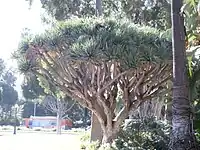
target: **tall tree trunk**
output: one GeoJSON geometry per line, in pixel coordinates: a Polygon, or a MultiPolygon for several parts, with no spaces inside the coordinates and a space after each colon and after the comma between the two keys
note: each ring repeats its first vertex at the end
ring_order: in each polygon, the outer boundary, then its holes
{"type": "Polygon", "coordinates": [[[102,138],[103,136],[101,126],[97,117],[93,112],[92,114],[91,121],[92,119],[91,124],[91,141],[99,141],[101,143],[102,142],[102,138]]]}
{"type": "Polygon", "coordinates": [[[57,134],[61,134],[61,117],[59,111],[57,113],[57,130],[56,128],[57,134]]]}
{"type": "Polygon", "coordinates": [[[102,16],[103,13],[102,8],[102,0],[96,0],[96,16],[102,16]]]}
{"type": "Polygon", "coordinates": [[[182,0],[172,0],[172,7],[171,5],[172,13],[172,26],[173,36],[172,40],[173,46],[173,92],[172,113],[172,132],[170,144],[170,149],[173,150],[198,150],[198,149],[195,137],[193,130],[191,114],[191,110],[189,98],[188,85],[187,71],[186,64],[185,45],[185,41],[184,24],[183,15],[181,14],[182,0]]]}

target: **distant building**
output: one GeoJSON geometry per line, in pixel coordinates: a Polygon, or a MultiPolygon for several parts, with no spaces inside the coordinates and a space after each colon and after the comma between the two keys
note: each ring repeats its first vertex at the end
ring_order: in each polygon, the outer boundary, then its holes
{"type": "MultiPolygon", "coordinates": [[[[57,118],[54,116],[32,116],[29,118],[24,118],[23,121],[23,125],[24,125],[28,128],[40,127],[45,128],[55,128],[57,125],[57,118]]],[[[68,129],[72,127],[72,121],[69,119],[62,119],[61,122],[61,127],[66,129],[66,128],[68,129]]]]}

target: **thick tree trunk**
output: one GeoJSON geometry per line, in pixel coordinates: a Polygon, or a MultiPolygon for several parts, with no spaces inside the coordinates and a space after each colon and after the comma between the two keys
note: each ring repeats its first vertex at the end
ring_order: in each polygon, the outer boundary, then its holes
{"type": "Polygon", "coordinates": [[[91,141],[99,141],[101,144],[103,135],[102,131],[101,126],[98,119],[94,113],[92,113],[91,122],[91,141]]]}
{"type": "Polygon", "coordinates": [[[118,132],[118,129],[113,129],[115,128],[111,129],[107,129],[106,132],[103,132],[103,137],[102,142],[103,144],[107,143],[111,144],[116,137],[118,132]]]}
{"type": "Polygon", "coordinates": [[[93,113],[92,116],[92,121],[91,136],[91,141],[99,141],[99,142],[104,144],[107,143],[112,143],[113,139],[115,139],[116,136],[119,130],[120,126],[119,127],[115,127],[109,128],[104,124],[100,123],[97,116],[93,113]]]}
{"type": "Polygon", "coordinates": [[[187,71],[186,64],[185,45],[184,24],[183,17],[181,13],[182,1],[183,0],[172,0],[172,24],[173,36],[172,40],[173,44],[173,91],[172,112],[172,132],[170,145],[170,149],[173,150],[197,150],[199,149],[197,145],[193,130],[190,105],[188,87],[187,71]]]}

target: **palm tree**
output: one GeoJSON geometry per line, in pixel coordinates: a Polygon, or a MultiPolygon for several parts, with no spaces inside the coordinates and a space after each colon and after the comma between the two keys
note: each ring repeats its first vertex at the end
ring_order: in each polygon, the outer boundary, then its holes
{"type": "Polygon", "coordinates": [[[196,139],[193,131],[192,120],[192,116],[190,103],[189,96],[189,88],[186,63],[185,40],[184,23],[184,19],[182,14],[181,13],[181,8],[183,3],[182,0],[172,0],[171,12],[172,12],[172,31],[173,59],[173,92],[172,113],[172,132],[170,144],[170,149],[173,150],[187,150],[185,149],[192,150],[197,150],[199,149],[197,145],[196,139]]]}

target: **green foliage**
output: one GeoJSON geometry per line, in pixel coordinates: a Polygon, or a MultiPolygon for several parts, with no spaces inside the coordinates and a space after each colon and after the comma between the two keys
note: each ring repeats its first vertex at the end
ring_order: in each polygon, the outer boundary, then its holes
{"type": "MultiPolygon", "coordinates": [[[[87,124],[86,123],[87,127],[90,123],[90,121],[91,115],[89,111],[86,115],[85,113],[85,109],[77,103],[76,103],[67,114],[67,117],[71,119],[74,124],[73,126],[76,127],[85,127],[84,121],[86,120],[87,124]],[[80,121],[84,123],[82,123],[78,125],[77,126],[76,121],[80,121]]],[[[24,101],[22,105],[23,105],[22,117],[24,118],[28,118],[32,115],[34,114],[34,102],[30,101],[24,101]]],[[[38,103],[36,105],[36,116],[56,116],[56,113],[53,113],[45,108],[42,104],[38,103]]]]}
{"type": "Polygon", "coordinates": [[[16,124],[18,127],[20,124],[20,122],[18,118],[16,121],[16,119],[12,117],[10,118],[4,118],[0,119],[0,126],[5,126],[10,125],[14,126],[16,124]]]}
{"type": "Polygon", "coordinates": [[[27,77],[25,81],[24,79],[24,83],[21,86],[24,98],[31,100],[32,100],[36,99],[45,94],[44,89],[45,88],[42,88],[39,84],[39,82],[36,76],[34,75],[31,76],[30,75],[28,79],[27,77]]]}
{"type": "Polygon", "coordinates": [[[85,150],[97,150],[99,147],[99,142],[91,142],[90,144],[90,135],[91,133],[90,132],[86,132],[83,136],[81,136],[80,140],[81,142],[80,149],[85,150]]]}
{"type": "Polygon", "coordinates": [[[14,85],[15,87],[15,83],[17,79],[14,75],[15,72],[10,71],[6,71],[2,76],[2,78],[6,84],[13,87],[14,85]]]}
{"type": "MultiPolygon", "coordinates": [[[[23,118],[29,118],[32,114],[33,116],[34,106],[34,102],[29,101],[29,100],[33,100],[43,97],[48,94],[55,94],[56,90],[52,85],[50,88],[48,87],[49,83],[46,84],[46,86],[43,80],[41,83],[41,78],[37,78],[35,75],[31,74],[31,76],[26,77],[21,87],[22,87],[23,96],[27,99],[26,100],[23,104],[23,107],[24,109],[22,114],[23,118]]],[[[84,108],[77,103],[76,103],[68,113],[68,117],[74,121],[72,122],[79,121],[84,121],[85,116],[84,109],[84,108]]],[[[37,103],[36,108],[36,115],[39,116],[51,115],[55,115],[55,114],[46,109],[42,104],[37,103]]],[[[90,113],[86,115],[86,119],[88,123],[90,119],[90,113]]],[[[68,97],[66,95],[64,99],[67,101],[69,101],[68,97]]],[[[73,103],[75,102],[70,102],[73,103]]],[[[71,101],[71,98],[70,99],[71,101]]]]}
{"type": "Polygon", "coordinates": [[[0,125],[4,125],[13,124],[13,107],[18,101],[18,94],[14,87],[15,87],[16,77],[15,78],[14,73],[11,69],[7,69],[4,63],[3,59],[0,58],[0,94],[0,125]]]}
{"type": "Polygon", "coordinates": [[[28,41],[22,41],[19,47],[18,52],[19,57],[15,56],[18,60],[21,71],[25,72],[32,67],[33,63],[30,64],[30,58],[28,62],[24,60],[26,52],[30,47],[30,44],[52,52],[56,50],[63,51],[67,52],[69,55],[70,59],[89,60],[87,59],[91,59],[97,61],[116,59],[120,61],[127,67],[136,67],[145,61],[154,62],[161,62],[171,60],[171,41],[169,41],[165,38],[160,38],[160,31],[153,28],[136,25],[127,21],[120,21],[108,19],[103,20],[89,19],[78,19],[76,20],[71,20],[64,23],[59,24],[54,30],[46,32],[44,35],[37,36],[32,39],[28,41]]]}
{"type": "Polygon", "coordinates": [[[98,150],[96,149],[103,150],[131,150],[135,149],[140,150],[147,150],[145,149],[152,150],[167,150],[168,148],[169,136],[170,130],[170,126],[167,124],[163,122],[159,121],[157,121],[153,118],[147,118],[143,120],[130,121],[128,124],[123,125],[123,127],[114,142],[110,145],[103,145],[99,146],[98,142],[95,142],[89,143],[90,137],[88,133],[83,135],[81,138],[82,143],[81,145],[82,149],[84,149],[91,148],[87,150],[98,150]]]}
{"type": "Polygon", "coordinates": [[[99,143],[97,142],[90,142],[92,143],[89,143],[85,144],[87,143],[82,143],[80,147],[81,150],[98,150],[99,148],[99,143]]]}
{"type": "Polygon", "coordinates": [[[0,116],[2,118],[8,118],[8,114],[11,114],[12,110],[12,106],[13,106],[17,103],[18,99],[18,94],[14,87],[15,85],[16,77],[12,74],[14,74],[12,71],[8,70],[8,72],[5,68],[0,76],[1,81],[0,82],[0,97],[1,95],[0,102],[0,109],[1,107],[0,116]]]}
{"type": "MultiPolygon", "coordinates": [[[[133,22],[138,24],[147,25],[153,27],[155,27],[161,29],[167,29],[171,27],[170,9],[170,5],[168,1],[169,0],[114,0],[102,0],[103,17],[107,17],[114,16],[118,18],[127,18],[133,22]]],[[[64,20],[75,17],[94,17],[95,15],[95,5],[96,5],[95,1],[91,0],[41,0],[42,6],[50,16],[54,17],[57,20],[64,20]]],[[[32,0],[28,0],[31,4],[32,4],[32,0]]]]}
{"type": "Polygon", "coordinates": [[[146,25],[160,29],[167,29],[171,28],[171,21],[170,8],[170,4],[168,1],[168,0],[134,0],[121,0],[122,6],[122,11],[125,12],[125,13],[127,17],[128,18],[135,23],[139,24],[146,25]]]}
{"type": "Polygon", "coordinates": [[[200,143],[200,130],[199,125],[197,130],[196,128],[196,137],[198,142],[200,143]]]}
{"type": "Polygon", "coordinates": [[[90,141],[90,135],[91,133],[90,132],[86,132],[85,134],[81,136],[80,141],[85,142],[90,141]]]}
{"type": "Polygon", "coordinates": [[[164,123],[157,121],[156,122],[153,118],[151,119],[146,119],[141,121],[141,120],[132,121],[123,128],[115,141],[115,148],[119,150],[131,150],[135,148],[135,149],[140,150],[147,150],[145,149],[152,150],[156,149],[159,150],[166,150],[168,149],[169,135],[169,129],[170,129],[168,125],[164,123]]]}
{"type": "MultiPolygon", "coordinates": [[[[65,20],[74,17],[88,17],[95,16],[95,1],[91,0],[41,0],[42,8],[44,8],[48,14],[55,18],[57,20],[65,20]]],[[[103,15],[106,16],[115,15],[121,13],[120,11],[119,13],[120,5],[120,1],[110,0],[105,0],[107,1],[102,1],[103,9],[103,15]]],[[[32,0],[25,0],[30,2],[30,5],[32,5],[32,0]]]]}
{"type": "Polygon", "coordinates": [[[2,99],[1,103],[4,105],[12,106],[17,102],[18,98],[18,94],[17,92],[13,87],[6,84],[2,85],[2,99]]]}
{"type": "Polygon", "coordinates": [[[185,3],[182,9],[183,9],[185,16],[185,25],[187,30],[187,34],[189,45],[192,46],[196,45],[196,40],[199,41],[200,39],[199,32],[197,27],[199,26],[197,7],[199,1],[197,0],[184,0],[185,3]]]}
{"type": "MultiPolygon", "coordinates": [[[[34,114],[34,102],[29,101],[25,101],[23,105],[22,118],[28,118],[34,114]]],[[[36,116],[54,116],[57,115],[45,109],[42,104],[37,103],[36,106],[36,116]]]]}
{"type": "Polygon", "coordinates": [[[72,120],[74,123],[74,126],[81,127],[83,127],[84,126],[84,121],[86,121],[88,125],[89,123],[90,125],[91,114],[89,110],[87,109],[88,112],[85,113],[85,108],[84,108],[79,104],[77,102],[67,114],[70,119],[72,119],[72,120]],[[83,122],[82,124],[77,124],[75,123],[76,121],[80,121],[83,122]]]}

